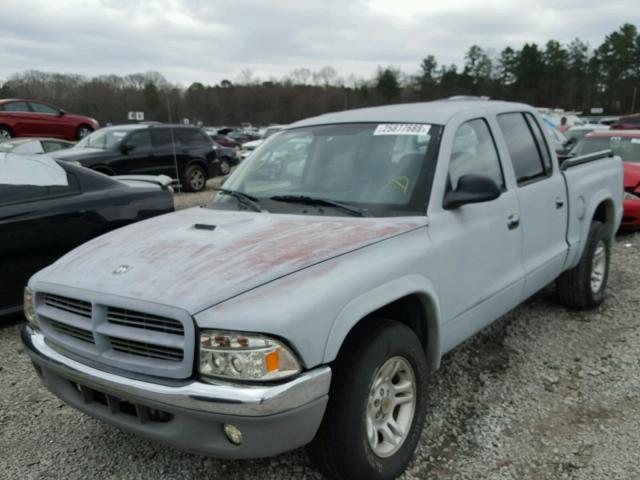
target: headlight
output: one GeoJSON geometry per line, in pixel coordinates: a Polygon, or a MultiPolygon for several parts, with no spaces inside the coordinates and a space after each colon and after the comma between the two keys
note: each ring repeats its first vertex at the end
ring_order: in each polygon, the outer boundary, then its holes
{"type": "Polygon", "coordinates": [[[213,331],[202,331],[200,338],[200,354],[199,371],[201,375],[228,379],[262,381],[277,380],[298,374],[301,370],[300,364],[293,353],[284,345],[276,340],[262,335],[213,331]]]}
{"type": "Polygon", "coordinates": [[[38,328],[38,319],[37,315],[35,311],[35,298],[34,293],[29,287],[25,287],[23,297],[23,308],[24,314],[28,322],[34,327],[38,328]]]}
{"type": "Polygon", "coordinates": [[[637,195],[633,193],[626,191],[624,193],[624,200],[640,200],[640,196],[637,195]]]}

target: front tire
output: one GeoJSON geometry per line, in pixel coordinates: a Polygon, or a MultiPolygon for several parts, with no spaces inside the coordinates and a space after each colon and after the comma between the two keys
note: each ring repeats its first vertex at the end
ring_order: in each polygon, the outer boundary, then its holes
{"type": "Polygon", "coordinates": [[[332,368],[333,376],[327,409],[318,433],[308,448],[312,460],[327,477],[337,480],[357,479],[378,480],[394,479],[404,471],[409,463],[419,440],[427,409],[427,365],[422,345],[413,331],[403,324],[392,320],[372,319],[365,327],[354,332],[347,340],[332,368]]]}
{"type": "Polygon", "coordinates": [[[199,192],[205,189],[207,178],[205,170],[201,166],[197,165],[191,165],[186,170],[183,182],[184,188],[186,191],[193,192],[199,192]]]}
{"type": "Polygon", "coordinates": [[[569,307],[579,309],[593,309],[600,305],[603,301],[609,273],[611,238],[607,228],[602,222],[594,221],[590,227],[586,245],[581,258],[577,266],[563,273],[557,280],[557,292],[560,302],[569,307]]]}

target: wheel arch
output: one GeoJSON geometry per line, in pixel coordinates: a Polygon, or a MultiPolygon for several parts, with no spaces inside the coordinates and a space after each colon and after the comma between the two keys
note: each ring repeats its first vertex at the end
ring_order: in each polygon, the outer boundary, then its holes
{"type": "Polygon", "coordinates": [[[354,299],[344,307],[334,322],[329,335],[324,355],[325,364],[335,360],[343,346],[347,343],[349,335],[358,329],[365,328],[369,322],[373,322],[378,318],[386,318],[398,321],[406,325],[415,332],[423,346],[429,368],[435,371],[440,365],[441,353],[439,309],[435,287],[426,278],[415,275],[396,280],[383,285],[354,299]]]}
{"type": "Polygon", "coordinates": [[[196,165],[204,169],[205,175],[208,178],[206,179],[210,178],[211,173],[208,166],[207,167],[207,162],[203,159],[199,158],[196,158],[189,160],[187,164],[186,164],[183,172],[182,175],[186,175],[187,170],[192,166],[196,165]]]}
{"type": "Polygon", "coordinates": [[[0,123],[0,127],[4,128],[8,130],[12,136],[13,137],[15,137],[15,133],[12,127],[9,125],[5,123],[0,123]]]}

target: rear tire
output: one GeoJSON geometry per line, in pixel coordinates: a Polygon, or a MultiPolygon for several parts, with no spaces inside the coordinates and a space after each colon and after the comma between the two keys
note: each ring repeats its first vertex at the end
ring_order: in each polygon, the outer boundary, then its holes
{"type": "Polygon", "coordinates": [[[184,178],[182,183],[185,191],[192,192],[198,192],[202,191],[206,187],[207,177],[206,173],[203,167],[199,165],[192,165],[187,168],[185,173],[184,178]]]}
{"type": "Polygon", "coordinates": [[[604,301],[604,293],[607,285],[610,260],[610,245],[611,239],[607,228],[602,222],[594,221],[590,227],[586,245],[581,258],[577,266],[563,273],[557,280],[557,294],[560,302],[569,307],[579,309],[594,309],[604,301]]]}
{"type": "Polygon", "coordinates": [[[229,174],[231,167],[229,161],[224,158],[222,159],[221,159],[218,165],[219,172],[221,176],[224,176],[229,174]]]}
{"type": "Polygon", "coordinates": [[[13,138],[13,134],[11,130],[8,127],[0,126],[0,142],[13,138]]]}
{"type": "Polygon", "coordinates": [[[328,405],[318,432],[308,447],[309,455],[317,466],[328,478],[338,480],[358,479],[377,480],[394,479],[405,470],[412,457],[420,436],[427,408],[427,365],[422,345],[413,331],[403,324],[392,320],[374,319],[348,338],[332,368],[333,374],[328,405]]]}

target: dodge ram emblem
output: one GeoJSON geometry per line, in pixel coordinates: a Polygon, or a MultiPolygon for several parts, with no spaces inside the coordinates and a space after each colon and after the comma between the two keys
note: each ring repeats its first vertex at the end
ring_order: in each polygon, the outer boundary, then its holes
{"type": "Polygon", "coordinates": [[[115,275],[120,275],[128,272],[132,267],[128,265],[121,265],[114,269],[112,273],[115,275]]]}

